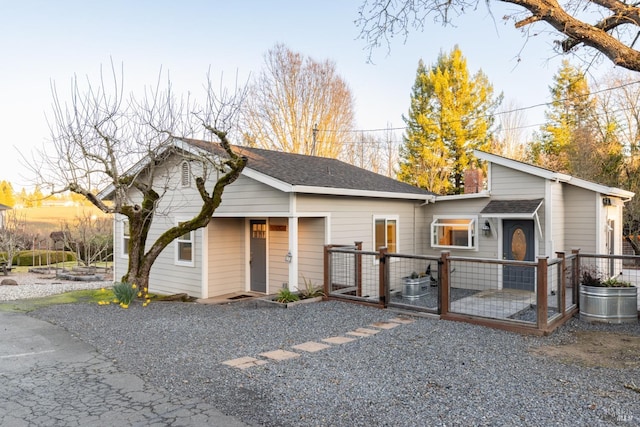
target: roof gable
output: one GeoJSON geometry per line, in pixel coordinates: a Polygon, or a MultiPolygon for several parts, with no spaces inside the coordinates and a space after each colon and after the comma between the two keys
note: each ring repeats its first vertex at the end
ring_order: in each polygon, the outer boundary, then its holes
{"type": "Polygon", "coordinates": [[[609,196],[619,197],[625,199],[629,199],[633,197],[635,193],[615,187],[611,187],[585,180],[530,164],[489,153],[478,150],[474,150],[474,155],[479,159],[503,166],[508,168],[517,170],[546,179],[564,183],[596,192],[609,196]]]}

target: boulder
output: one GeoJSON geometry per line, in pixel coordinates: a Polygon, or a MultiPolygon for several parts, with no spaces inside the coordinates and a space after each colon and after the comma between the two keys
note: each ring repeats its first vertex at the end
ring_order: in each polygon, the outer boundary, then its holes
{"type": "Polygon", "coordinates": [[[16,286],[19,284],[13,279],[4,279],[0,282],[0,286],[16,286]]]}

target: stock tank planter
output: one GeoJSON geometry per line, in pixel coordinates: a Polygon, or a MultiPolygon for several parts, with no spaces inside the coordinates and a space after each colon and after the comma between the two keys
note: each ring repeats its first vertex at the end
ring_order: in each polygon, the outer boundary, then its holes
{"type": "Polygon", "coordinates": [[[615,324],[637,322],[638,318],[637,295],[637,287],[631,286],[618,287],[612,286],[590,286],[582,284],[580,288],[579,302],[580,306],[580,319],[592,322],[599,322],[615,324]]]}
{"type": "Polygon", "coordinates": [[[403,277],[403,286],[402,297],[409,299],[416,299],[422,296],[426,295],[428,286],[430,285],[431,280],[429,276],[416,277],[412,276],[403,277]]]}

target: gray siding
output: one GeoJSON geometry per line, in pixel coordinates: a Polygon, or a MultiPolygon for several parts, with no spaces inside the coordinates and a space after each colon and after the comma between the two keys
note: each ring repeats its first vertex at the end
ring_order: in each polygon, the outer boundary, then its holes
{"type": "Polygon", "coordinates": [[[592,253],[596,251],[596,241],[597,225],[596,210],[598,195],[592,191],[565,184],[564,194],[565,212],[565,227],[564,246],[563,250],[568,251],[579,248],[583,252],[592,253]]]}
{"type": "Polygon", "coordinates": [[[245,176],[240,176],[235,182],[225,188],[222,198],[221,204],[216,210],[213,216],[221,216],[228,214],[250,216],[253,214],[261,215],[271,213],[285,213],[289,211],[289,195],[245,176]]]}
{"type": "Polygon", "coordinates": [[[319,287],[323,283],[324,277],[323,263],[324,261],[324,234],[325,222],[324,218],[299,218],[298,251],[298,257],[299,263],[298,267],[299,277],[299,287],[305,287],[304,279],[319,287]]]}
{"type": "Polygon", "coordinates": [[[529,199],[544,198],[546,195],[545,185],[546,185],[545,179],[538,177],[513,169],[508,168],[495,164],[491,164],[490,179],[491,179],[490,188],[492,196],[504,199],[529,199]]]}
{"type": "Polygon", "coordinates": [[[245,223],[243,218],[213,218],[207,227],[209,252],[208,275],[208,298],[229,293],[245,291],[246,283],[245,256],[245,223]]]}
{"type": "Polygon", "coordinates": [[[356,241],[362,241],[364,250],[374,250],[374,227],[374,216],[398,217],[398,240],[399,252],[406,253],[417,253],[419,241],[415,239],[414,226],[423,213],[421,211],[420,202],[403,200],[344,197],[335,196],[299,195],[297,199],[297,212],[330,213],[330,229],[329,244],[352,244],[356,241]]]}
{"type": "Polygon", "coordinates": [[[289,234],[288,222],[287,218],[270,218],[267,222],[267,226],[268,232],[267,236],[268,248],[268,286],[267,293],[272,294],[277,293],[286,283],[289,287],[289,264],[284,260],[289,250],[288,238],[289,234]],[[287,231],[274,230],[269,226],[275,226],[282,225],[287,226],[287,231]]]}

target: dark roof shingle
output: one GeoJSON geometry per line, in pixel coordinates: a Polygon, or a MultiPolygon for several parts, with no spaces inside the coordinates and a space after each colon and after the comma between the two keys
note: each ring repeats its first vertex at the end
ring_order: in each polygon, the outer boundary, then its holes
{"type": "MultiPolygon", "coordinates": [[[[323,187],[328,188],[414,194],[422,196],[435,194],[428,191],[346,163],[336,159],[304,155],[240,146],[233,146],[234,150],[239,154],[248,157],[247,167],[288,184],[296,186],[323,187]]],[[[190,145],[218,153],[222,152],[219,144],[193,140],[186,140],[190,145]]]]}

